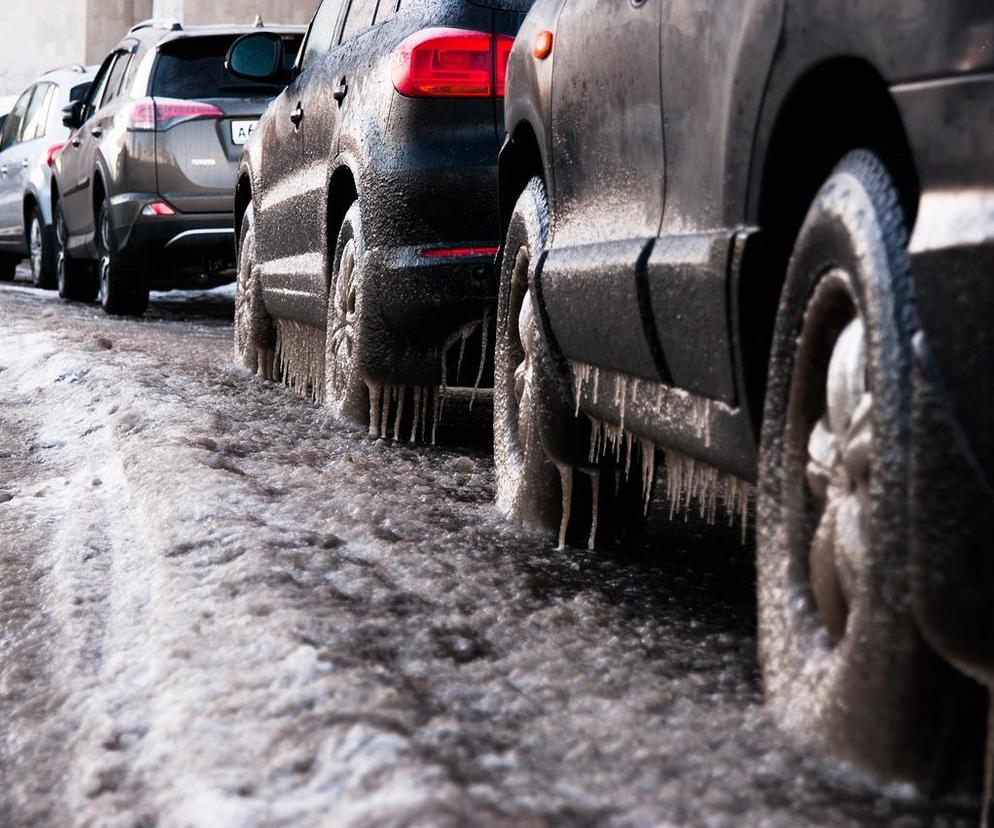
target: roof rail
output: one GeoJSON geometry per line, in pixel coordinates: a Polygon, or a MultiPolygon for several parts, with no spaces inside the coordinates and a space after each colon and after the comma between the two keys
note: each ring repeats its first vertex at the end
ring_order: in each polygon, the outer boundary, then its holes
{"type": "Polygon", "coordinates": [[[161,20],[149,19],[140,22],[131,28],[128,33],[130,34],[139,30],[151,28],[156,29],[164,29],[172,31],[182,31],[183,27],[180,21],[175,19],[161,20]]]}
{"type": "Polygon", "coordinates": [[[80,64],[69,64],[52,68],[43,73],[45,76],[56,72],[67,71],[79,74],[85,73],[86,69],[80,64]]]}

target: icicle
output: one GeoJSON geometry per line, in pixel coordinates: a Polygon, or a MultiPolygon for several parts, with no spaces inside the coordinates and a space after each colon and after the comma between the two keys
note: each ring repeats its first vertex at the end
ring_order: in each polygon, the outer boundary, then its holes
{"type": "Polygon", "coordinates": [[[429,400],[431,393],[431,386],[424,386],[423,390],[422,399],[421,428],[421,442],[424,443],[426,438],[428,415],[429,400]]]}
{"type": "Polygon", "coordinates": [[[489,342],[489,310],[487,310],[484,315],[481,325],[481,354],[480,363],[469,406],[469,410],[472,411],[478,391],[482,382],[486,364],[489,342]]]}
{"type": "Polygon", "coordinates": [[[464,334],[461,338],[459,355],[457,365],[456,382],[458,383],[460,377],[466,349],[466,345],[468,337],[464,334]]]}
{"type": "Polygon", "coordinates": [[[593,370],[594,379],[593,388],[593,401],[595,405],[598,399],[599,385],[599,368],[594,367],[593,370]]]}
{"type": "Polygon", "coordinates": [[[564,464],[557,464],[560,475],[562,498],[562,510],[559,537],[559,542],[558,549],[561,550],[565,549],[566,537],[571,516],[571,511],[573,480],[573,471],[572,467],[564,464]]]}
{"type": "Polygon", "coordinates": [[[625,449],[626,457],[624,475],[626,481],[629,480],[632,455],[633,440],[633,436],[631,432],[625,432],[625,449]]]}
{"type": "Polygon", "coordinates": [[[292,389],[319,402],[323,399],[325,373],[325,337],[324,332],[312,326],[289,320],[276,319],[276,346],[273,360],[279,367],[280,377],[283,383],[292,389]]]}
{"type": "Polygon", "coordinates": [[[435,393],[433,413],[432,432],[432,437],[431,441],[432,445],[436,445],[437,439],[437,427],[441,417],[442,411],[442,407],[444,403],[444,388],[438,388],[435,393]]]}
{"type": "MultiPolygon", "coordinates": [[[[413,390],[413,420],[409,442],[416,444],[421,410],[421,404],[422,386],[415,386],[413,390]]],[[[400,419],[398,416],[398,424],[400,419]]]]}
{"type": "Polygon", "coordinates": [[[405,403],[407,388],[406,386],[399,386],[399,396],[397,400],[397,408],[395,418],[394,439],[395,443],[400,441],[401,426],[405,403]]]}
{"type": "Polygon", "coordinates": [[[642,480],[644,508],[644,514],[648,515],[651,499],[653,482],[655,475],[656,447],[650,440],[641,439],[642,463],[642,480]]]}
{"type": "Polygon", "coordinates": [[[592,492],[592,518],[590,534],[588,542],[588,549],[593,551],[596,547],[596,538],[598,526],[599,500],[600,471],[595,471],[590,474],[591,478],[592,492]]]}
{"type": "Polygon", "coordinates": [[[389,428],[389,418],[391,406],[391,399],[393,392],[393,386],[385,386],[382,396],[382,410],[380,418],[380,438],[387,439],[389,428]]]}
{"type": "Polygon", "coordinates": [[[379,384],[373,383],[366,383],[369,389],[370,407],[370,413],[369,436],[374,438],[378,437],[380,430],[380,422],[379,422],[383,389],[379,384]]]}

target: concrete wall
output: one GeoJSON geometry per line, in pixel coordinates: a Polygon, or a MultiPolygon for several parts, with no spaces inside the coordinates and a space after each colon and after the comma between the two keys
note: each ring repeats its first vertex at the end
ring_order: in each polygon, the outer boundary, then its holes
{"type": "Polygon", "coordinates": [[[153,16],[178,19],[190,25],[231,21],[252,22],[258,13],[269,23],[307,23],[318,5],[318,0],[0,0],[0,97],[18,93],[34,78],[49,68],[68,63],[99,63],[134,23],[153,16]]]}

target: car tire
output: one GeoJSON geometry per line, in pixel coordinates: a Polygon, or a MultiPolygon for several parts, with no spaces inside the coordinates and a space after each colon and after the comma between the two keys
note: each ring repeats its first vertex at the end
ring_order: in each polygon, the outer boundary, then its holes
{"type": "Polygon", "coordinates": [[[33,285],[37,288],[49,290],[56,287],[56,243],[51,228],[46,227],[39,207],[35,205],[29,218],[27,238],[33,285]]]}
{"type": "Polygon", "coordinates": [[[149,298],[149,290],[140,273],[123,267],[118,261],[115,247],[109,200],[104,199],[98,213],[98,232],[97,236],[99,257],[97,269],[99,282],[98,299],[105,313],[111,315],[142,316],[147,309],[149,298]]]}
{"type": "Polygon", "coordinates": [[[548,244],[549,210],[544,185],[540,178],[533,178],[518,198],[507,231],[500,268],[495,355],[494,409],[494,445],[498,508],[507,516],[531,528],[547,533],[558,532],[563,511],[563,489],[569,487],[543,446],[543,434],[548,431],[560,385],[558,368],[539,315],[535,281],[536,269],[548,244]]]}
{"type": "Polygon", "coordinates": [[[68,231],[60,202],[55,206],[56,230],[56,270],[58,295],[63,300],[69,302],[94,302],[98,292],[97,280],[91,261],[73,259],[66,251],[66,244],[68,237],[68,231]]]}
{"type": "Polygon", "coordinates": [[[369,347],[365,326],[364,285],[363,265],[366,251],[359,203],[355,202],[346,213],[337,238],[328,294],[326,337],[324,400],[336,417],[364,428],[370,428],[370,391],[360,371],[360,348],[369,347]]]}
{"type": "Polygon", "coordinates": [[[846,156],[817,195],[800,232],[789,267],[776,322],[761,443],[758,503],[758,571],[759,647],[767,699],[777,718],[793,733],[879,779],[906,781],[934,790],[954,755],[965,683],[927,647],[911,616],[908,562],[909,419],[911,388],[911,341],[915,325],[907,249],[908,222],[886,167],[871,153],[859,151],[846,156]]]}
{"type": "Polygon", "coordinates": [[[265,307],[258,270],[255,265],[255,238],[253,205],[250,201],[241,224],[238,252],[238,268],[236,284],[235,315],[235,348],[237,361],[249,371],[267,380],[274,380],[275,374],[276,331],[272,318],[265,307]]]}

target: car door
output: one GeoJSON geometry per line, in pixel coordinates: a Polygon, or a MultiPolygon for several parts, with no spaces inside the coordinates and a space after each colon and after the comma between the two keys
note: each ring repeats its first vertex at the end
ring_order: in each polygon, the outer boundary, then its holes
{"type": "Polygon", "coordinates": [[[329,74],[326,60],[337,44],[344,2],[340,0],[323,0],[312,21],[298,61],[295,79],[273,104],[271,114],[262,128],[262,169],[260,175],[261,195],[256,204],[257,229],[256,242],[262,264],[261,277],[270,311],[278,316],[295,318],[318,325],[324,325],[324,307],[312,301],[301,301],[301,297],[323,294],[324,263],[319,235],[324,223],[324,197],[327,180],[320,166],[305,164],[304,156],[305,134],[310,133],[314,142],[334,125],[328,121],[329,107],[320,99],[325,95],[333,102],[331,90],[322,84],[329,74]]]}
{"type": "Polygon", "coordinates": [[[731,300],[738,287],[729,283],[736,237],[741,225],[754,129],[758,120],[765,83],[778,44],[785,0],[670,0],[663,23],[662,64],[662,91],[665,104],[664,138],[667,152],[667,196],[660,237],[647,263],[651,316],[675,386],[731,404],[738,403],[730,322],[736,314],[731,300]]]}
{"type": "Polygon", "coordinates": [[[20,222],[21,179],[19,143],[29,107],[36,88],[31,86],[18,99],[5,124],[0,143],[0,245],[6,248],[17,245],[20,240],[17,235],[20,222]]]}
{"type": "Polygon", "coordinates": [[[110,74],[121,53],[117,51],[109,55],[99,70],[83,104],[80,127],[73,131],[60,156],[58,164],[58,177],[63,213],[71,239],[70,247],[77,251],[80,245],[80,237],[85,233],[91,234],[91,243],[94,221],[92,201],[89,197],[97,139],[93,134],[97,114],[107,86],[110,74]]]}
{"type": "Polygon", "coordinates": [[[543,294],[557,342],[571,360],[612,368],[649,379],[668,379],[662,355],[643,321],[641,298],[644,292],[646,254],[658,233],[664,205],[664,164],[660,78],[660,42],[663,7],[671,0],[567,0],[561,9],[556,32],[552,92],[554,226],[551,249],[543,269],[543,294]]]}

